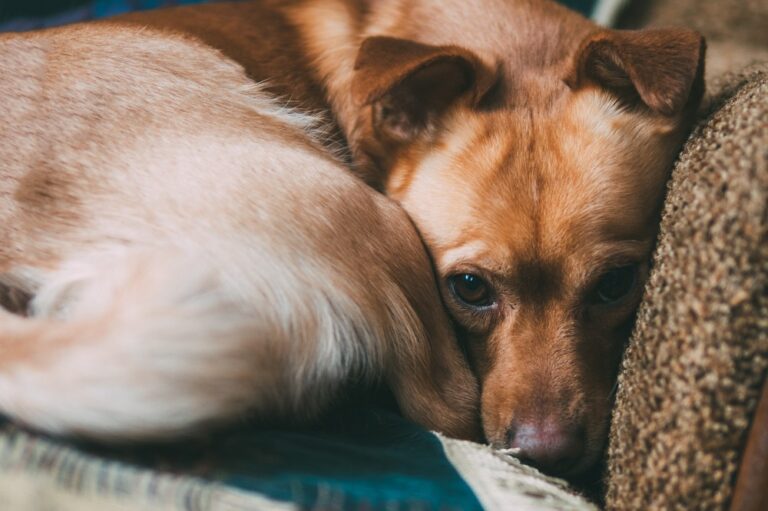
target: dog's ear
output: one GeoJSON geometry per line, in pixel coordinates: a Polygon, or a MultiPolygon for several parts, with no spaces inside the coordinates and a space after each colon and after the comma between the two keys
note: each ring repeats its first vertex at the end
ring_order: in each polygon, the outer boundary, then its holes
{"type": "Polygon", "coordinates": [[[353,99],[359,108],[371,107],[370,120],[374,135],[383,143],[407,143],[431,127],[449,107],[461,100],[476,104],[488,90],[495,80],[496,70],[473,52],[456,46],[433,46],[391,37],[376,36],[366,39],[361,46],[355,65],[355,72],[352,88],[353,99]]]}
{"type": "Polygon", "coordinates": [[[675,28],[634,31],[603,30],[587,37],[576,54],[574,67],[565,81],[573,89],[595,85],[610,91],[626,104],[632,106],[643,105],[655,113],[665,116],[673,116],[698,105],[703,93],[703,79],[705,44],[703,37],[695,31],[675,28]]]}

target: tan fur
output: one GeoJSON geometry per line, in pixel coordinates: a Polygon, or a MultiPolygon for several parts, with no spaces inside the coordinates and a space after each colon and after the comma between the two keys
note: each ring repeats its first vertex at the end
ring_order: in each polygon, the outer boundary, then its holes
{"type": "Polygon", "coordinates": [[[249,413],[264,417],[316,417],[350,381],[371,382],[382,377],[390,384],[406,415],[428,427],[466,438],[477,437],[477,388],[445,315],[422,243],[403,210],[353,177],[313,139],[315,119],[286,109],[245,75],[240,65],[197,41],[145,28],[83,25],[47,31],[0,36],[0,94],[5,117],[0,132],[0,285],[3,301],[29,317],[0,311],[0,410],[18,420],[49,431],[105,439],[138,439],[178,435],[249,413]],[[32,296],[28,306],[17,295],[32,296]]]}
{"type": "MultiPolygon", "coordinates": [[[[682,29],[629,33],[606,31],[553,2],[484,0],[481,5],[457,1],[394,1],[372,2],[354,42],[361,46],[352,74],[345,62],[328,58],[335,49],[316,36],[332,24],[294,13],[294,22],[303,29],[308,54],[314,55],[322,77],[329,82],[329,99],[343,126],[361,175],[399,201],[411,215],[428,244],[442,281],[443,297],[457,324],[481,383],[483,425],[488,441],[499,447],[515,447],[514,428],[534,430],[547,451],[551,429],[571,437],[569,448],[539,457],[530,454],[531,461],[548,470],[568,474],[580,473],[597,460],[604,443],[616,372],[647,271],[667,175],[702,93],[703,42],[697,34],[682,29]],[[610,307],[591,305],[588,299],[600,277],[613,268],[636,263],[639,281],[621,302],[610,307]],[[446,280],[461,272],[479,275],[489,283],[497,301],[490,312],[469,312],[455,299],[446,280]],[[434,107],[434,96],[454,95],[434,107]]],[[[321,5],[348,3],[320,0],[308,2],[307,14],[321,5]]]]}
{"type": "Polygon", "coordinates": [[[193,7],[126,16],[119,21],[195,36],[242,63],[252,79],[269,81],[284,94],[297,97],[310,111],[320,105],[334,115],[327,125],[330,133],[340,129],[347,142],[354,171],[365,181],[396,199],[413,218],[436,264],[443,296],[481,381],[483,426],[488,441],[499,447],[515,447],[514,432],[519,425],[542,432],[545,448],[548,428],[579,439],[569,452],[538,463],[547,470],[572,474],[584,470],[599,457],[605,437],[615,375],[645,278],[666,177],[702,94],[703,39],[692,31],[677,29],[642,32],[606,31],[556,3],[544,0],[377,0],[263,0],[241,3],[193,7]],[[632,263],[638,265],[638,283],[619,305],[595,308],[586,298],[608,270],[632,263]],[[469,272],[483,277],[493,289],[495,307],[482,313],[468,311],[456,301],[447,282],[452,275],[469,272]],[[273,66],[283,45],[297,63],[290,67],[273,66]],[[280,33],[269,32],[269,45],[251,44],[271,23],[281,27],[280,33]]]}

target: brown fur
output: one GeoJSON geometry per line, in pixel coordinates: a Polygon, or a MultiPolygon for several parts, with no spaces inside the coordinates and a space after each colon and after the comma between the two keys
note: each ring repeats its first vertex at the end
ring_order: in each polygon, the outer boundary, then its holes
{"type": "Polygon", "coordinates": [[[510,445],[510,427],[521,421],[578,430],[577,461],[541,463],[556,471],[579,471],[595,460],[604,442],[612,385],[641,288],[640,284],[618,307],[596,308],[586,305],[585,298],[602,273],[618,265],[638,263],[640,283],[645,275],[667,172],[702,93],[703,43],[699,35],[683,30],[626,33],[604,30],[553,2],[485,0],[481,7],[457,1],[390,1],[371,3],[340,0],[312,0],[269,5],[295,28],[312,69],[306,80],[320,84],[350,147],[356,171],[373,186],[385,190],[407,208],[427,242],[442,279],[457,272],[475,272],[491,282],[498,300],[495,311],[478,316],[458,306],[446,284],[443,296],[465,338],[473,364],[482,381],[484,428],[489,441],[500,446],[510,445]]]}
{"type": "Polygon", "coordinates": [[[559,473],[578,473],[596,460],[603,446],[616,370],[645,278],[667,174],[703,92],[703,41],[697,33],[680,29],[634,32],[606,31],[554,2],[529,0],[482,0],[479,4],[457,0],[298,0],[287,2],[265,0],[132,15],[122,20],[196,36],[242,63],[252,79],[268,79],[281,94],[299,99],[300,107],[330,109],[349,146],[354,170],[372,186],[386,191],[406,208],[424,237],[437,267],[445,301],[463,337],[482,386],[482,413],[486,438],[498,447],[515,446],[514,431],[521,424],[539,431],[556,430],[578,441],[569,451],[532,461],[559,473]],[[620,303],[610,307],[591,306],[588,298],[602,274],[614,267],[636,263],[639,282],[620,303]],[[458,273],[474,273],[490,283],[496,302],[487,312],[469,311],[455,300],[446,279],[458,273]],[[291,65],[270,65],[287,55],[291,65]],[[279,34],[267,26],[281,26],[279,34]]]}
{"type": "Polygon", "coordinates": [[[262,417],[312,418],[325,409],[344,386],[386,380],[406,415],[428,427],[467,439],[480,437],[476,382],[462,354],[442,305],[422,240],[402,208],[356,179],[311,136],[311,119],[284,111],[234,61],[198,41],[166,31],[105,23],[80,25],[29,33],[0,35],[0,98],[5,116],[0,127],[0,303],[21,314],[0,313],[0,411],[18,420],[51,432],[114,440],[174,437],[250,412],[262,417]],[[60,399],[61,388],[67,388],[66,407],[60,399]]]}
{"type": "Polygon", "coordinates": [[[330,99],[363,174],[405,206],[427,241],[443,283],[443,296],[463,336],[483,389],[482,414],[487,440],[500,447],[521,447],[521,454],[543,468],[560,473],[578,473],[596,460],[603,446],[618,363],[643,287],[668,171],[702,95],[703,41],[698,34],[680,29],[640,32],[608,31],[551,2],[485,0],[480,7],[461,2],[423,2],[378,2],[367,15],[368,24],[358,33],[360,48],[351,73],[347,63],[323,59],[322,22],[310,27],[309,17],[293,16],[307,38],[305,44],[329,82],[330,99]],[[495,298],[495,306],[483,312],[471,311],[457,301],[447,282],[452,274],[475,273],[489,283],[495,298]],[[600,278],[613,268],[637,264],[637,283],[616,305],[596,306],[589,301],[600,278]],[[515,430],[534,436],[536,446],[515,441],[515,430]]]}

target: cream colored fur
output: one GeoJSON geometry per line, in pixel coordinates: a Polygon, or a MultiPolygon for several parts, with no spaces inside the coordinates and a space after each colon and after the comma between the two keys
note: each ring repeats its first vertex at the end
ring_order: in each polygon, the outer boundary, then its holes
{"type": "Polygon", "coordinates": [[[0,282],[33,295],[27,317],[0,311],[0,410],[18,421],[47,431],[110,440],[161,438],[190,432],[249,413],[268,418],[312,418],[326,408],[346,383],[386,379],[409,418],[456,436],[473,437],[478,431],[476,383],[458,348],[441,303],[427,256],[411,222],[399,208],[350,175],[313,138],[312,119],[287,111],[245,77],[241,68],[215,51],[190,40],[146,30],[77,26],[65,29],[0,37],[0,104],[8,113],[0,128],[0,282]]]}

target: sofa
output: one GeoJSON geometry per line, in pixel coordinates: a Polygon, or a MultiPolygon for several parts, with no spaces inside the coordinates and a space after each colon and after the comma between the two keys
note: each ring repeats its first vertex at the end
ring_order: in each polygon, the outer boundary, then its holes
{"type": "Polygon", "coordinates": [[[768,509],[768,209],[768,3],[758,0],[683,0],[678,2],[651,0],[634,3],[622,21],[624,27],[687,25],[702,31],[708,42],[707,96],[698,125],[686,143],[672,174],[651,276],[619,379],[609,445],[605,501],[609,509],[768,509]]]}
{"type": "MultiPolygon", "coordinates": [[[[760,468],[747,462],[738,473],[750,431],[765,444],[768,427],[765,417],[751,425],[760,399],[768,400],[765,379],[768,362],[768,89],[768,66],[757,65],[718,80],[707,113],[684,147],[670,180],[653,270],[633,335],[623,361],[612,420],[608,457],[606,505],[611,509],[726,509],[739,479],[760,468]]],[[[768,472],[764,472],[761,491],[765,500],[768,489],[768,472]]],[[[751,509],[768,509],[768,499],[762,505],[751,509]]]]}
{"type": "Polygon", "coordinates": [[[0,425],[0,510],[123,510],[374,509],[625,510],[710,509],[740,511],[768,510],[768,189],[768,5],[762,0],[654,0],[632,2],[617,23],[623,27],[678,24],[692,25],[709,37],[708,94],[698,122],[671,173],[651,275],[619,375],[605,464],[598,480],[579,485],[549,477],[487,446],[445,438],[406,422],[387,407],[351,402],[318,425],[283,427],[241,424],[212,435],[168,445],[104,447],[44,437],[7,423],[0,425]]]}

